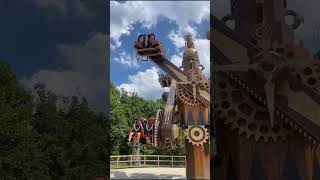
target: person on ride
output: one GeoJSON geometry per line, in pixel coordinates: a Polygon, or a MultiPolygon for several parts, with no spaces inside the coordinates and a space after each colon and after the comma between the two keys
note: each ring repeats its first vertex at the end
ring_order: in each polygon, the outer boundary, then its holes
{"type": "Polygon", "coordinates": [[[151,116],[150,116],[147,121],[146,125],[144,126],[146,127],[145,130],[146,134],[145,132],[145,137],[148,144],[153,144],[153,134],[155,121],[155,117],[151,116]]]}
{"type": "Polygon", "coordinates": [[[143,118],[138,118],[133,125],[132,129],[130,129],[130,131],[128,141],[130,142],[132,138],[132,137],[134,134],[137,139],[137,141],[139,144],[141,136],[142,135],[144,134],[143,119],[145,118],[141,117],[143,118]]]}
{"type": "Polygon", "coordinates": [[[134,48],[139,49],[145,48],[145,44],[143,43],[145,43],[145,39],[146,35],[140,35],[138,38],[137,42],[135,42],[134,48]]]}
{"type": "Polygon", "coordinates": [[[159,46],[160,44],[158,40],[158,38],[157,40],[154,34],[149,34],[148,37],[149,42],[148,47],[154,48],[155,47],[159,46]]]}

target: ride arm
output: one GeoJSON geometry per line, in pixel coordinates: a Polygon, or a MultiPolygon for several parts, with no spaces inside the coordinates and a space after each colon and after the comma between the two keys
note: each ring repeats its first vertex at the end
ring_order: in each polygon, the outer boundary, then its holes
{"type": "MultiPolygon", "coordinates": [[[[157,56],[149,58],[156,64],[164,71],[172,77],[172,78],[178,82],[186,82],[188,81],[188,77],[186,73],[185,73],[171,62],[166,58],[162,56],[157,56]]],[[[199,89],[197,92],[197,98],[202,101],[205,105],[209,106],[210,104],[210,93],[206,90],[199,89]]],[[[180,85],[182,86],[190,92],[193,92],[192,88],[185,85],[180,85]]]]}

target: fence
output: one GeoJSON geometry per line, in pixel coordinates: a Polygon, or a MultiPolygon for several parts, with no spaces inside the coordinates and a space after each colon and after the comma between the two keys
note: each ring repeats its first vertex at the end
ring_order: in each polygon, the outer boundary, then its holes
{"type": "Polygon", "coordinates": [[[123,168],[142,167],[186,167],[186,156],[176,156],[156,155],[120,155],[118,156],[110,156],[110,163],[111,169],[118,168],[123,168]]]}

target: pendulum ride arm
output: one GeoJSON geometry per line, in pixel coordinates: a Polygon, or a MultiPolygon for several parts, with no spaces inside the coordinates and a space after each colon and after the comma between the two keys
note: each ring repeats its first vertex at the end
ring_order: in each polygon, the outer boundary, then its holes
{"type": "MultiPolygon", "coordinates": [[[[175,80],[179,83],[180,82],[187,82],[188,80],[188,76],[181,70],[166,58],[162,56],[157,56],[155,57],[153,56],[149,58],[156,64],[164,71],[168,74],[175,80]]],[[[198,88],[196,97],[206,105],[209,106],[210,104],[210,93],[206,90],[199,89],[198,88]]],[[[189,91],[189,92],[193,93],[193,89],[192,88],[185,85],[180,85],[183,87],[189,91]]]]}

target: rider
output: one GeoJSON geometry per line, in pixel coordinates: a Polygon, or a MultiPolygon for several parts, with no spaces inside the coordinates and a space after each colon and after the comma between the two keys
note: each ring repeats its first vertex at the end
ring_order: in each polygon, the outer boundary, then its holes
{"type": "Polygon", "coordinates": [[[137,42],[135,42],[134,48],[139,49],[145,48],[145,43],[144,45],[146,35],[144,34],[145,35],[140,35],[137,40],[137,42]]]}
{"type": "Polygon", "coordinates": [[[153,144],[153,136],[154,130],[155,118],[154,116],[150,116],[148,119],[146,124],[145,125],[145,138],[147,143],[150,144],[150,143],[153,144]]]}
{"type": "Polygon", "coordinates": [[[148,34],[149,44],[148,42],[148,47],[154,48],[155,47],[159,46],[160,44],[158,40],[158,38],[157,40],[154,34],[148,34]]]}
{"type": "Polygon", "coordinates": [[[141,117],[137,119],[133,125],[132,129],[130,129],[130,131],[128,141],[130,142],[132,138],[133,135],[136,134],[138,144],[140,141],[141,135],[145,134],[144,133],[143,121],[144,119],[145,118],[141,117]]]}

